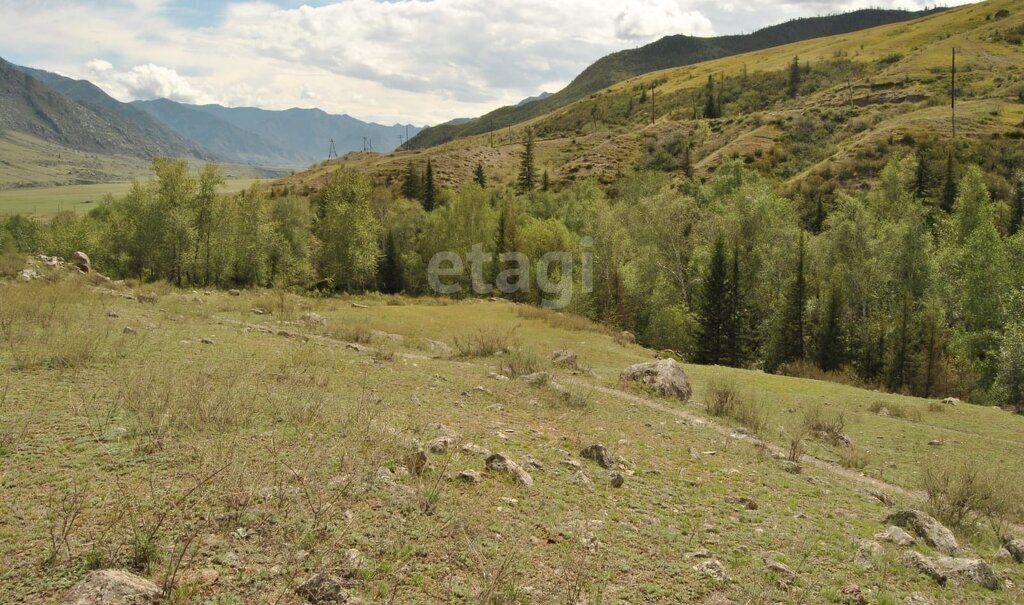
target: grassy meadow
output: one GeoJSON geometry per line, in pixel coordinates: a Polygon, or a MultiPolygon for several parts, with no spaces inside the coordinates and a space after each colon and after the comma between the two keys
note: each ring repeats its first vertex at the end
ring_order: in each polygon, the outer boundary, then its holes
{"type": "Polygon", "coordinates": [[[350,595],[368,603],[847,603],[860,594],[870,603],[900,603],[912,593],[944,603],[1020,603],[1024,574],[1017,566],[991,559],[998,545],[985,522],[956,530],[965,554],[990,560],[1009,588],[995,592],[951,581],[945,588],[900,563],[900,551],[891,545],[865,562],[856,558],[859,542],[882,530],[889,508],[870,492],[882,490],[902,505],[925,506],[918,494],[921,468],[934,458],[961,458],[996,471],[1007,486],[1019,484],[1024,461],[1024,417],[964,404],[954,407],[830,383],[686,364],[696,394],[688,405],[616,384],[622,367],[653,358],[653,351],[617,343],[611,331],[585,320],[511,303],[374,296],[313,298],[272,291],[205,292],[50,275],[52,281],[0,284],[0,561],[0,602],[51,603],[91,568],[128,567],[166,588],[169,603],[301,603],[294,588],[315,572],[340,575],[350,595]],[[783,447],[797,418],[843,413],[851,447],[828,445],[808,435],[802,474],[794,474],[749,432],[783,447]],[[468,444],[507,454],[533,475],[529,489],[484,468],[484,455],[468,444]],[[599,442],[623,459],[624,486],[612,488],[609,471],[580,456],[580,449],[599,442]],[[724,389],[749,405],[745,432],[732,417],[716,418],[703,406],[724,389]],[[564,389],[493,378],[538,369],[548,370],[564,389]],[[415,473],[417,446],[450,436],[447,451],[430,454],[420,475],[415,473]],[[572,349],[580,359],[577,373],[550,366],[556,349],[572,349]],[[728,578],[713,578],[700,570],[708,555],[720,561],[728,578]],[[478,485],[455,478],[466,469],[485,472],[478,485]],[[863,453],[864,465],[842,466],[852,448],[863,453]],[[767,568],[766,558],[785,564],[796,578],[767,568]],[[491,346],[509,352],[482,357],[491,346]],[[582,485],[576,464],[593,484],[582,485]]]}

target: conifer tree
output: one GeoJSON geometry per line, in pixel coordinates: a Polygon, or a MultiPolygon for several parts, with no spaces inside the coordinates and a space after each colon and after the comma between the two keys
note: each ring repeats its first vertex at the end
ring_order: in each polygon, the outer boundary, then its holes
{"type": "Polygon", "coordinates": [[[545,169],[542,174],[541,190],[546,192],[549,191],[550,185],[550,180],[549,173],[547,169],[545,169]]]}
{"type": "Polygon", "coordinates": [[[843,298],[841,286],[834,281],[831,286],[828,299],[818,337],[817,363],[820,368],[825,371],[833,371],[839,369],[844,362],[843,330],[842,319],[843,298]]]}
{"type": "Polygon", "coordinates": [[[716,119],[720,117],[720,111],[716,102],[715,91],[713,76],[709,75],[708,82],[706,88],[706,101],[704,115],[705,119],[716,119]]]}
{"type": "Polygon", "coordinates": [[[403,196],[408,199],[413,200],[422,201],[423,193],[423,185],[421,175],[411,162],[407,167],[403,180],[401,192],[403,196]]]}
{"type": "Polygon", "coordinates": [[[958,180],[955,160],[953,151],[951,150],[948,155],[942,195],[940,199],[940,207],[947,213],[951,213],[956,201],[958,189],[958,180]]]}
{"type": "Polygon", "coordinates": [[[799,93],[799,89],[801,82],[801,72],[799,58],[795,56],[792,61],[790,66],[788,92],[790,98],[796,98],[799,93]]]}
{"type": "Polygon", "coordinates": [[[747,318],[746,307],[743,295],[739,247],[738,242],[734,247],[732,259],[732,268],[728,277],[726,307],[727,320],[725,326],[725,364],[734,367],[740,367],[744,364],[746,353],[746,324],[747,318]]]}
{"type": "Polygon", "coordinates": [[[437,200],[437,193],[431,160],[428,158],[426,165],[425,173],[423,181],[423,196],[422,200],[424,209],[431,212],[436,206],[437,200]]]}
{"type": "Polygon", "coordinates": [[[401,292],[403,288],[402,272],[399,257],[399,252],[396,240],[396,235],[393,233],[389,233],[385,236],[384,255],[381,265],[381,283],[383,292],[393,294],[401,292]]]}
{"type": "Polygon", "coordinates": [[[771,368],[776,369],[782,364],[804,358],[804,318],[806,306],[805,247],[805,241],[803,232],[801,232],[796,265],[793,279],[785,298],[783,312],[776,337],[771,368]]]}
{"type": "Polygon", "coordinates": [[[1011,210],[1010,223],[1008,227],[1008,231],[1009,235],[1014,235],[1019,232],[1024,224],[1024,170],[1016,175],[1014,191],[1011,206],[1011,210]]]}
{"type": "Polygon", "coordinates": [[[727,343],[727,334],[731,311],[728,269],[724,238],[720,235],[715,241],[705,280],[699,311],[699,341],[697,347],[697,359],[700,364],[716,365],[725,362],[727,343]]]}
{"type": "Polygon", "coordinates": [[[483,188],[487,188],[487,178],[482,163],[478,162],[474,172],[474,182],[483,188]]]}
{"type": "Polygon", "coordinates": [[[534,147],[533,131],[530,128],[527,132],[527,138],[521,160],[520,169],[517,182],[518,190],[522,193],[530,192],[535,188],[536,182],[535,170],[534,147]]]}

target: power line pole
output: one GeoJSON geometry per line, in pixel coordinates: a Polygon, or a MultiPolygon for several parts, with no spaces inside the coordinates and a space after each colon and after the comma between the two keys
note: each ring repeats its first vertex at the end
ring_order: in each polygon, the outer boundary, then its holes
{"type": "Polygon", "coordinates": [[[336,150],[335,143],[333,137],[330,141],[330,147],[329,151],[328,160],[333,159],[337,159],[338,155],[336,150]]]}
{"type": "Polygon", "coordinates": [[[951,120],[953,144],[955,148],[956,142],[956,70],[956,50],[954,46],[952,50],[951,85],[951,120]]]}

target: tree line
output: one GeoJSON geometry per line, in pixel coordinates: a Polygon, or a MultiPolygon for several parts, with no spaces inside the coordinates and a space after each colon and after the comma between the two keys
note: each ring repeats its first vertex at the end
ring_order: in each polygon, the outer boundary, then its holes
{"type": "MultiPolygon", "coordinates": [[[[213,165],[192,175],[183,161],[156,160],[152,181],[136,183],[125,197],[107,200],[86,214],[61,213],[46,223],[15,216],[0,222],[0,246],[9,253],[69,254],[86,250],[98,270],[113,277],[165,281],[181,287],[277,287],[431,295],[426,269],[434,254],[448,250],[465,253],[477,243],[496,253],[517,251],[534,260],[553,250],[592,255],[592,292],[576,286],[568,310],[634,333],[646,346],[671,350],[690,361],[826,378],[925,396],[957,395],[977,402],[1024,406],[1024,237],[1019,228],[1024,209],[1024,177],[1017,178],[1009,201],[993,201],[981,168],[966,167],[952,188],[949,208],[919,197],[919,159],[912,153],[892,157],[869,192],[837,195],[834,207],[815,230],[807,229],[798,202],[783,196],[780,183],[736,162],[725,163],[707,183],[688,178],[680,187],[662,172],[637,171],[604,188],[589,180],[544,192],[530,153],[525,153],[515,187],[489,188],[483,167],[456,190],[437,186],[432,168],[391,185],[376,184],[366,176],[342,170],[311,196],[273,195],[258,184],[236,195],[218,194],[224,178],[213,165]]],[[[511,297],[522,302],[543,303],[539,287],[527,288],[511,297]]],[[[473,295],[469,275],[451,278],[464,281],[463,295],[473,295]]],[[[504,267],[495,262],[486,268],[490,281],[504,267]]]]}

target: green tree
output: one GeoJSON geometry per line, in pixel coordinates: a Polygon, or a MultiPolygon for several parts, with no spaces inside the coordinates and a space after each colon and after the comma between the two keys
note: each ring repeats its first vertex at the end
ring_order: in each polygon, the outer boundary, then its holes
{"type": "Polygon", "coordinates": [[[804,337],[805,315],[807,300],[807,288],[805,270],[806,247],[804,235],[801,231],[798,248],[796,263],[790,285],[783,302],[782,312],[778,326],[772,357],[769,364],[769,369],[774,370],[785,363],[803,359],[805,351],[804,337]]]}
{"type": "Polygon", "coordinates": [[[478,162],[475,169],[474,174],[474,182],[481,187],[486,188],[487,186],[487,179],[482,162],[478,162]]]}
{"type": "Polygon", "coordinates": [[[704,279],[698,314],[699,332],[696,355],[696,360],[700,363],[710,365],[722,364],[726,362],[728,343],[728,333],[730,324],[735,318],[731,316],[730,283],[724,237],[720,234],[716,239],[712,248],[712,253],[704,279]]]}
{"type": "Polygon", "coordinates": [[[370,286],[375,278],[380,254],[379,245],[379,235],[381,227],[371,208],[370,199],[372,184],[367,177],[345,170],[339,170],[321,193],[318,202],[318,214],[314,232],[320,243],[316,258],[316,268],[319,275],[330,282],[335,289],[347,291],[359,290],[370,286]]]}
{"type": "Polygon", "coordinates": [[[403,196],[407,199],[421,201],[423,200],[423,181],[420,173],[412,163],[408,163],[403,179],[401,191],[403,196]]]}
{"type": "Polygon", "coordinates": [[[842,287],[837,280],[833,280],[822,320],[818,337],[817,358],[818,366],[825,371],[836,371],[845,363],[845,351],[843,331],[843,302],[842,287]]]}
{"type": "Polygon", "coordinates": [[[732,257],[732,267],[729,276],[726,301],[727,321],[725,325],[725,348],[724,355],[726,364],[733,367],[740,367],[744,364],[746,356],[746,336],[748,319],[744,297],[740,258],[740,247],[738,241],[734,246],[732,257]]]}
{"type": "Polygon", "coordinates": [[[1019,171],[1015,176],[1013,195],[1011,206],[1010,221],[1008,227],[1008,234],[1012,236],[1019,232],[1024,224],[1024,171],[1019,171]]]}
{"type": "Polygon", "coordinates": [[[720,108],[716,98],[715,91],[714,80],[712,75],[709,75],[707,84],[705,90],[706,101],[705,102],[704,117],[707,119],[717,119],[721,117],[720,108]]]}
{"type": "Polygon", "coordinates": [[[942,192],[940,199],[940,208],[948,213],[952,211],[958,194],[957,187],[958,178],[957,169],[954,153],[951,149],[948,154],[944,176],[942,192]]]}
{"type": "Polygon", "coordinates": [[[437,205],[438,197],[438,189],[435,183],[433,169],[431,160],[428,158],[426,164],[425,172],[423,182],[423,196],[422,200],[424,209],[429,212],[433,210],[437,205]]]}
{"type": "Polygon", "coordinates": [[[534,148],[534,137],[532,129],[527,129],[527,137],[521,159],[520,168],[517,181],[517,187],[520,193],[526,193],[534,190],[536,186],[536,178],[534,148]]]}
{"type": "Polygon", "coordinates": [[[794,99],[798,96],[801,83],[801,69],[798,56],[794,56],[789,68],[788,91],[789,97],[794,99]]]}

